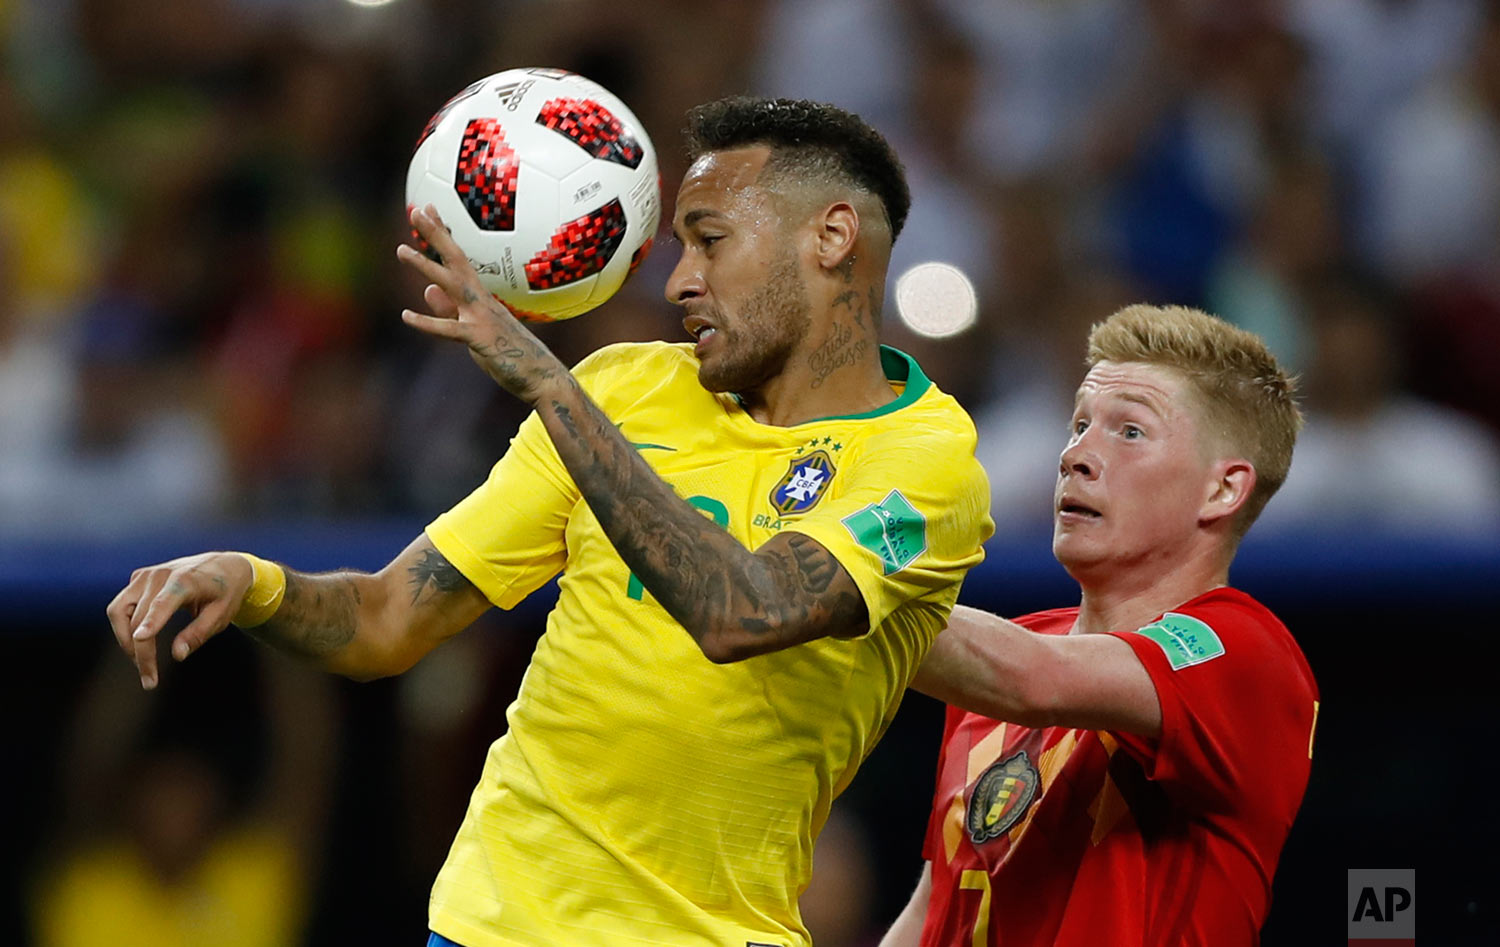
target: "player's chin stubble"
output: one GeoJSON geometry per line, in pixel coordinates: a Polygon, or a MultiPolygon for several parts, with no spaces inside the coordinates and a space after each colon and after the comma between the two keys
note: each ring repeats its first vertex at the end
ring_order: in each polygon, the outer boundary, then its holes
{"type": "Polygon", "coordinates": [[[789,255],[772,267],[762,287],[746,300],[731,325],[726,325],[721,313],[713,314],[721,336],[718,355],[700,365],[699,378],[705,389],[716,392],[747,392],[755,390],[779,374],[805,337],[809,326],[811,304],[795,258],[789,255]]]}

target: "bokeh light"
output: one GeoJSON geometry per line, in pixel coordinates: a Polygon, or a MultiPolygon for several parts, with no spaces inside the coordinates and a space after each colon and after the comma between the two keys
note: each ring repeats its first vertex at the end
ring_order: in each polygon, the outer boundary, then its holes
{"type": "Polygon", "coordinates": [[[914,265],[898,278],[895,288],[895,301],[899,317],[905,325],[918,335],[933,339],[947,338],[964,332],[976,323],[978,312],[978,297],[973,283],[963,271],[952,264],[933,261],[914,265]]]}

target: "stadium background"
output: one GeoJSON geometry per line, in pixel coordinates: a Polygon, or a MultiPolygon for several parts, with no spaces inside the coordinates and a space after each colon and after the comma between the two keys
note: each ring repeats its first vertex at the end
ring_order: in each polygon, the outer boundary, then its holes
{"type": "MultiPolygon", "coordinates": [[[[687,106],[739,90],[826,99],[866,114],[899,146],[917,201],[894,271],[928,258],[960,265],[979,287],[979,325],[951,339],[918,339],[888,314],[886,332],[976,415],[995,487],[996,536],[963,599],[1009,613],[1071,602],[1074,590],[1047,553],[1047,495],[1087,324],[1132,299],[1200,304],[1263,333],[1305,379],[1311,424],[1285,491],[1247,542],[1233,580],[1277,609],[1303,644],[1324,692],[1312,786],[1278,872],[1267,945],[1340,943],[1348,867],[1417,867],[1423,944],[1497,943],[1493,629],[1500,582],[1500,11],[1466,0],[1289,0],[1227,4],[1181,0],[639,0],[407,0],[362,6],[340,0],[0,0],[0,600],[9,679],[0,690],[6,764],[0,942],[36,943],[80,906],[57,895],[87,870],[130,871],[99,853],[132,853],[160,879],[187,878],[206,860],[282,865],[253,911],[289,926],[266,943],[421,944],[426,893],[541,625],[545,595],[510,614],[493,614],[402,679],[360,685],[306,673],[227,634],[145,696],[111,642],[102,609],[134,566],[205,548],[248,548],[303,568],[377,567],[483,475],[519,421],[518,409],[458,352],[412,335],[396,317],[420,290],[396,264],[406,155],[428,114],[474,77],[515,65],[566,66],[601,81],[633,105],[661,152],[668,206],[683,168],[677,133],[687,106]]],[[[822,947],[873,943],[914,883],[942,710],[916,695],[835,811],[804,906],[822,947]]],[[[604,310],[540,335],[570,361],[611,340],[683,336],[660,291],[675,248],[663,240],[642,271],[604,310]]]]}

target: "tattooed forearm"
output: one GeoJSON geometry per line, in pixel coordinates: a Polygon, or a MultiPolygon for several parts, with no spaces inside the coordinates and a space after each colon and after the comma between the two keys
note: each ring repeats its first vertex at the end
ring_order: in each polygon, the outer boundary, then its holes
{"type": "Polygon", "coordinates": [[[286,570],[287,587],[282,604],[270,621],[247,632],[253,637],[273,647],[298,656],[318,658],[328,655],[344,647],[354,638],[361,593],[352,573],[308,575],[286,570]]]}
{"type": "Polygon", "coordinates": [[[570,438],[580,440],[579,430],[568,407],[558,400],[553,400],[552,404],[554,412],[570,438]]]}
{"type": "Polygon", "coordinates": [[[460,591],[471,585],[468,579],[440,553],[435,549],[422,550],[419,561],[408,569],[412,591],[412,604],[417,604],[430,584],[438,593],[448,593],[460,591]]]}
{"type": "Polygon", "coordinates": [[[512,322],[520,336],[504,331],[488,341],[475,341],[470,343],[470,350],[478,364],[503,388],[531,404],[545,384],[567,373],[566,369],[546,347],[512,322]]]}
{"type": "Polygon", "coordinates": [[[797,565],[796,573],[806,591],[819,595],[827,591],[837,571],[837,564],[822,547],[802,534],[791,534],[788,544],[797,565]]]}
{"type": "Polygon", "coordinates": [[[497,300],[481,296],[473,287],[466,284],[458,293],[462,305],[487,309],[493,331],[479,331],[467,340],[471,356],[482,369],[504,389],[532,404],[546,383],[567,373],[567,369],[546,346],[514,319],[506,308],[497,300]]]}
{"type": "MultiPolygon", "coordinates": [[[[828,550],[806,535],[790,532],[779,535],[761,549],[761,555],[778,565],[767,573],[774,586],[763,591],[761,599],[781,604],[778,622],[825,627],[833,635],[858,633],[867,627],[868,612],[857,588],[828,550]]],[[[763,633],[769,630],[766,618],[757,614],[741,616],[741,629],[753,633],[763,633]]]]}
{"type": "Polygon", "coordinates": [[[676,495],[575,383],[538,410],[577,486],[619,554],[657,601],[687,630],[713,660],[735,660],[827,635],[848,635],[864,630],[865,608],[853,582],[823,546],[799,533],[782,534],[754,553],[676,495]]]}

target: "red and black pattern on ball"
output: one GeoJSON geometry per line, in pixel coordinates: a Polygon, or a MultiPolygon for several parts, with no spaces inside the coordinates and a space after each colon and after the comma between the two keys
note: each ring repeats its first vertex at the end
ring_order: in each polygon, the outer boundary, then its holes
{"type": "Polygon", "coordinates": [[[515,208],[519,162],[515,151],[506,142],[501,122],[492,118],[481,118],[468,121],[459,150],[454,187],[474,223],[483,231],[513,231],[515,226],[515,208]]]}
{"type": "Polygon", "coordinates": [[[628,280],[632,277],[650,252],[653,244],[654,238],[648,238],[633,254],[627,272],[625,279],[628,280]]]}
{"type": "Polygon", "coordinates": [[[619,164],[633,169],[639,167],[645,151],[635,137],[626,132],[622,123],[602,104],[589,99],[557,98],[547,102],[537,115],[536,122],[565,136],[596,158],[619,164]]]}
{"type": "Polygon", "coordinates": [[[474,95],[485,83],[488,79],[481,79],[472,83],[448,100],[437,112],[433,114],[424,127],[414,147],[414,153],[421,146],[434,131],[441,120],[446,115],[460,102],[474,95]]]}
{"type": "Polygon", "coordinates": [[[536,254],[524,267],[529,287],[533,290],[551,289],[571,283],[599,272],[606,266],[623,240],[627,227],[627,222],[621,201],[615,199],[594,211],[564,225],[555,232],[546,248],[536,254]]]}

